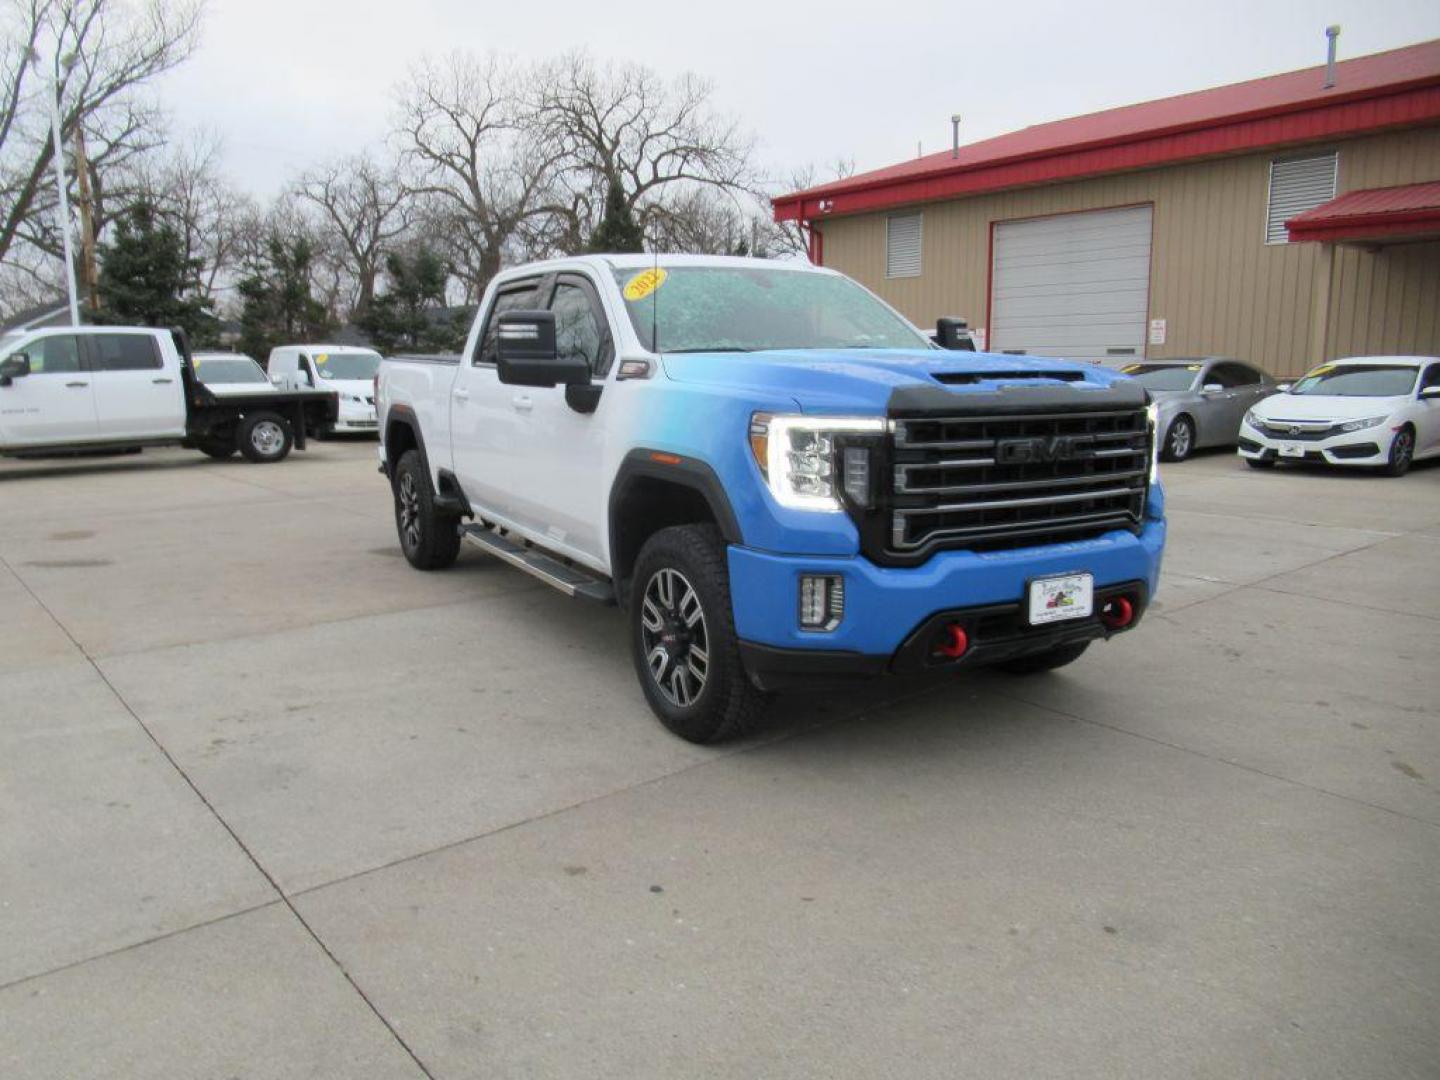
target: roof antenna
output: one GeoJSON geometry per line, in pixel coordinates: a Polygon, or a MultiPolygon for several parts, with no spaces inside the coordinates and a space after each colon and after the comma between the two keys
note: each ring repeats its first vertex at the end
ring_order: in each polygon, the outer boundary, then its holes
{"type": "Polygon", "coordinates": [[[1329,89],[1336,86],[1336,69],[1337,41],[1342,28],[1336,24],[1327,27],[1325,32],[1328,42],[1326,74],[1323,89],[1329,89]]]}
{"type": "Polygon", "coordinates": [[[951,115],[952,131],[952,159],[958,159],[959,151],[959,128],[962,117],[960,113],[956,113],[951,115]]]}

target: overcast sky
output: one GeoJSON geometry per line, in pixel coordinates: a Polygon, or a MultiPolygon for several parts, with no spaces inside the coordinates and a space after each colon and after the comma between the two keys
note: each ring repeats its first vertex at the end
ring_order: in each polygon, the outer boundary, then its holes
{"type": "Polygon", "coordinates": [[[160,95],[180,132],[201,127],[222,137],[228,173],[256,194],[270,195],[305,166],[382,141],[389,127],[392,87],[417,56],[460,49],[540,57],[586,46],[596,57],[640,61],[668,75],[691,70],[714,81],[716,103],[757,135],[762,163],[774,170],[850,157],[862,171],[949,146],[951,113],[963,113],[962,140],[969,142],[1040,122],[1322,63],[1325,25],[1339,22],[1341,59],[1440,37],[1438,0],[1225,0],[1076,3],[1072,0],[889,0],[879,3],[724,0],[716,3],[453,0],[210,0],[202,45],[196,56],[161,84],[160,95]]]}

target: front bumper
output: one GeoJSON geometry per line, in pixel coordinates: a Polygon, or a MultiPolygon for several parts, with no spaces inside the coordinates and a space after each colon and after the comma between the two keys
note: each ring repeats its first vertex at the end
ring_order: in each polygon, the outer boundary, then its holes
{"type": "Polygon", "coordinates": [[[1344,466],[1377,466],[1386,464],[1394,432],[1386,425],[1329,435],[1323,438],[1290,438],[1257,429],[1247,421],[1242,425],[1238,442],[1238,452],[1241,457],[1254,460],[1308,462],[1344,466]]]}
{"type": "Polygon", "coordinates": [[[341,412],[331,426],[331,430],[337,432],[378,432],[378,421],[376,413],[372,411],[341,412]]]}
{"type": "Polygon", "coordinates": [[[1084,571],[1094,576],[1097,611],[1104,596],[1121,591],[1137,596],[1141,609],[1153,596],[1158,582],[1166,528],[1164,521],[1150,519],[1138,535],[1119,530],[1088,541],[985,553],[942,551],[917,568],[879,567],[862,557],[836,558],[777,555],[739,546],[730,546],[728,560],[735,625],[752,678],[769,688],[789,681],[788,673],[802,679],[910,671],[927,665],[914,663],[911,651],[928,647],[927,627],[955,620],[975,628],[972,646],[960,663],[982,663],[1045,650],[1070,641],[1109,636],[1097,618],[1029,629],[1020,614],[1030,580],[1084,571]],[[845,612],[839,627],[827,633],[800,629],[797,599],[801,574],[840,574],[845,584],[845,612]]]}

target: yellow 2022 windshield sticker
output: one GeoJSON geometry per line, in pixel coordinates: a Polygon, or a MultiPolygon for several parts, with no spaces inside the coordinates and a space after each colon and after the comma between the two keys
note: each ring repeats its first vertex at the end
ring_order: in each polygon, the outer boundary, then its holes
{"type": "Polygon", "coordinates": [[[650,295],[663,285],[668,276],[667,270],[659,268],[653,268],[641,272],[630,278],[624,286],[623,293],[625,300],[632,302],[641,300],[650,295]]]}

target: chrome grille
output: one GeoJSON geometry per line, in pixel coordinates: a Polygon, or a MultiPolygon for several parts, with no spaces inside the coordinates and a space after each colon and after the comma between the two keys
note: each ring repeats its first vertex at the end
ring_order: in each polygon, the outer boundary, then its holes
{"type": "Polygon", "coordinates": [[[933,546],[989,550],[1092,537],[1113,529],[1138,526],[1143,517],[1151,459],[1151,440],[1144,409],[1029,415],[920,417],[895,420],[890,549],[904,554],[933,546]]]}

